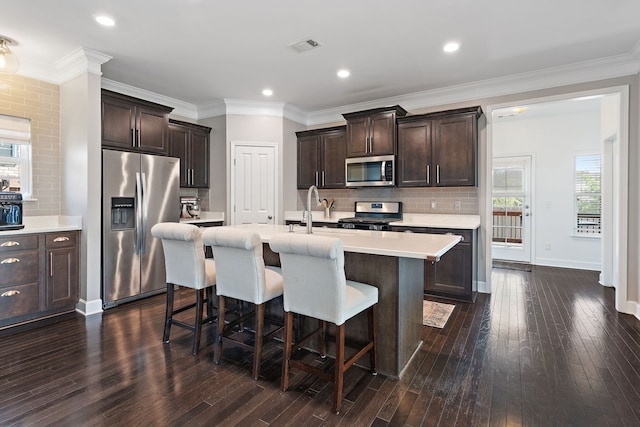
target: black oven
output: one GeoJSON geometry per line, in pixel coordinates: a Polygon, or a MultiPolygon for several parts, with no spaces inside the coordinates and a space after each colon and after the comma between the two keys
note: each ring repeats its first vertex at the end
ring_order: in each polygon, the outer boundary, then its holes
{"type": "Polygon", "coordinates": [[[23,213],[22,196],[20,193],[10,192],[0,192],[0,230],[15,230],[25,228],[22,222],[23,218],[23,213]]]}

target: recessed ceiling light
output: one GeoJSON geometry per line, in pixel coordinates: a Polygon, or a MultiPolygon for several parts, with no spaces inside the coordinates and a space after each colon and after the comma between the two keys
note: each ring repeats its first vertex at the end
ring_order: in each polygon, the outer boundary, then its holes
{"type": "Polygon", "coordinates": [[[337,72],[337,76],[341,78],[346,78],[350,76],[350,71],[345,69],[342,69],[337,72]]]}
{"type": "Polygon", "coordinates": [[[450,42],[446,44],[445,44],[443,48],[444,51],[448,53],[450,53],[454,52],[458,50],[460,46],[460,44],[456,42],[450,42]]]}
{"type": "Polygon", "coordinates": [[[264,89],[262,92],[263,95],[268,97],[273,95],[273,91],[270,89],[264,89]]]}
{"type": "Polygon", "coordinates": [[[95,16],[95,21],[102,25],[110,27],[115,25],[115,20],[110,17],[103,15],[97,15],[99,16],[95,16]]]}

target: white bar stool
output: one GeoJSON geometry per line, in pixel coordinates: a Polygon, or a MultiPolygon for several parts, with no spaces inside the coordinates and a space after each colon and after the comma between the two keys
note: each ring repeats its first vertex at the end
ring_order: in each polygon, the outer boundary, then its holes
{"type": "Polygon", "coordinates": [[[259,376],[262,353],[263,341],[269,338],[282,329],[281,325],[265,335],[265,303],[282,295],[282,277],[280,267],[265,267],[264,263],[262,242],[258,234],[251,231],[230,227],[209,228],[203,232],[203,242],[207,245],[212,247],[217,269],[217,281],[216,292],[219,297],[218,310],[218,338],[215,349],[214,358],[215,363],[219,363],[222,355],[222,341],[231,341],[240,346],[253,349],[253,362],[252,377],[257,380],[259,376]],[[224,320],[225,312],[225,297],[233,298],[255,304],[255,312],[245,313],[226,325],[224,320]],[[231,338],[235,327],[243,323],[246,319],[255,314],[255,342],[253,346],[231,338]]]}
{"type": "Polygon", "coordinates": [[[164,253],[166,270],[167,296],[163,342],[169,342],[170,329],[172,324],[194,331],[192,350],[194,356],[199,352],[202,324],[215,320],[213,313],[213,288],[216,283],[216,269],[214,261],[210,259],[205,259],[200,229],[196,226],[191,224],[169,223],[158,223],[152,227],[151,232],[155,238],[161,239],[164,253]],[[175,285],[196,289],[196,302],[174,310],[174,289],[175,285]],[[195,307],[196,309],[195,320],[193,325],[174,319],[172,316],[195,307]],[[203,305],[206,301],[207,305],[207,318],[203,318],[203,305]],[[206,298],[203,296],[206,290],[206,298]]]}
{"type": "Polygon", "coordinates": [[[305,234],[282,233],[273,235],[269,244],[273,251],[279,253],[284,281],[285,340],[283,361],[282,390],[287,391],[289,380],[289,372],[291,367],[299,369],[334,383],[334,393],[333,412],[339,413],[342,401],[344,372],[361,357],[369,352],[371,372],[376,375],[376,347],[377,339],[376,324],[378,291],[376,287],[346,279],[344,269],[344,254],[341,239],[305,234]],[[291,359],[293,346],[299,347],[303,342],[293,343],[293,313],[320,319],[320,327],[306,336],[301,341],[305,341],[316,333],[320,333],[320,354],[324,355],[324,337],[327,321],[336,325],[336,356],[335,369],[333,374],[296,360],[291,359]],[[345,322],[368,308],[368,342],[345,361],[345,322]]]}

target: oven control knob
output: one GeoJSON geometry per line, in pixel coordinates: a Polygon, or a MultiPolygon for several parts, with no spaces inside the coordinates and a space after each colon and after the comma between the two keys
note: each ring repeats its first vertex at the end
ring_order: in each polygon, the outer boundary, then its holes
{"type": "Polygon", "coordinates": [[[355,227],[355,225],[354,224],[344,223],[346,224],[342,224],[342,228],[349,229],[354,229],[355,227]]]}

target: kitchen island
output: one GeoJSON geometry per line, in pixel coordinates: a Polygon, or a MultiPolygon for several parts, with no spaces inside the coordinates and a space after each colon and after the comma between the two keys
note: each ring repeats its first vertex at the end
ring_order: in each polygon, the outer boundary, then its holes
{"type": "MultiPolygon", "coordinates": [[[[378,372],[395,379],[400,378],[414,353],[418,350],[421,344],[424,268],[425,260],[436,261],[460,241],[461,236],[387,232],[359,230],[333,229],[314,227],[313,234],[341,238],[345,253],[345,274],[348,279],[370,284],[377,287],[379,291],[378,318],[378,372]]],[[[247,224],[235,226],[254,230],[259,234],[264,244],[264,257],[267,265],[279,265],[279,256],[270,250],[268,243],[274,234],[290,232],[288,226],[247,224]]],[[[367,334],[366,315],[358,315],[347,324],[347,340],[361,341],[367,334]]],[[[305,227],[293,226],[293,233],[306,233],[305,227]]],[[[367,363],[368,358],[362,358],[362,362],[367,363]]]]}

